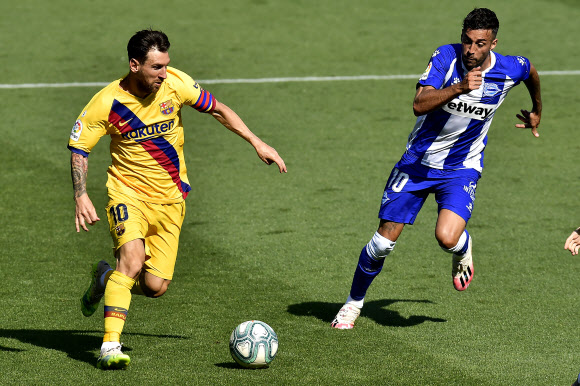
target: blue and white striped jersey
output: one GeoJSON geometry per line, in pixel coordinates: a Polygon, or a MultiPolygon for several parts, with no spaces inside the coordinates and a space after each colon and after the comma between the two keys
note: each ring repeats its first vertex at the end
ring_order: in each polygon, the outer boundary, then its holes
{"type": "MultiPolygon", "coordinates": [[[[503,56],[491,51],[491,66],[482,73],[483,82],[480,88],[459,96],[435,111],[419,117],[408,139],[406,156],[420,160],[421,164],[436,169],[474,169],[481,173],[483,167],[483,151],[487,143],[487,133],[495,112],[502,102],[511,88],[528,78],[530,69],[529,59],[519,56],[503,56]]],[[[451,44],[440,47],[434,52],[426,70],[419,80],[419,85],[441,89],[460,82],[467,72],[461,59],[461,44],[451,44]]]]}

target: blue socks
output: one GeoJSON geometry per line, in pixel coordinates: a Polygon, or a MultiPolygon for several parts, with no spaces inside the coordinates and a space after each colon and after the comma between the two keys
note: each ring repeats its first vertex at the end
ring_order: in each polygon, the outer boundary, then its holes
{"type": "Polygon", "coordinates": [[[382,269],[385,259],[394,248],[395,243],[376,232],[368,244],[362,249],[354,276],[349,297],[348,296],[347,303],[351,303],[361,309],[367,291],[372,282],[382,269]]]}
{"type": "Polygon", "coordinates": [[[374,279],[381,271],[384,264],[384,258],[377,261],[367,254],[367,248],[365,245],[361,252],[356,270],[354,275],[350,293],[350,298],[353,300],[360,301],[364,298],[369,287],[374,279]]]}

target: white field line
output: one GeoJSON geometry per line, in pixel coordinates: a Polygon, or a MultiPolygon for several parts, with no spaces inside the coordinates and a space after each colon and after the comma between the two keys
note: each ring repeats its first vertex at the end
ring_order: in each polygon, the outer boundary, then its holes
{"type": "MultiPolygon", "coordinates": [[[[315,76],[303,77],[254,78],[255,79],[220,79],[198,80],[199,84],[239,84],[244,83],[253,84],[274,83],[297,82],[346,81],[383,80],[417,79],[422,75],[418,74],[409,74],[407,75],[369,75],[347,76],[329,76],[319,77],[315,76]]],[[[111,82],[73,82],[71,83],[33,83],[11,84],[0,84],[0,89],[24,89],[47,88],[63,88],[86,87],[104,87],[111,82]]],[[[580,75],[580,70],[574,70],[570,71],[539,71],[538,73],[543,76],[548,76],[552,75],[559,76],[575,76],[580,75]]]]}

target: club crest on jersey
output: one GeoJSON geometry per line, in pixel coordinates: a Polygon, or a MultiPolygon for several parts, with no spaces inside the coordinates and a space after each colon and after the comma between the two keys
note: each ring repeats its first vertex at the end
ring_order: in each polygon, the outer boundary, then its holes
{"type": "Polygon", "coordinates": [[[494,83],[485,83],[484,86],[483,96],[487,96],[492,97],[496,95],[501,91],[498,85],[494,83]]]}
{"type": "Polygon", "coordinates": [[[118,237],[122,236],[125,232],[125,228],[123,223],[119,223],[115,228],[115,231],[118,237]]]}
{"type": "Polygon", "coordinates": [[[169,115],[174,111],[174,107],[171,99],[169,100],[159,104],[161,113],[165,115],[169,115]]]}

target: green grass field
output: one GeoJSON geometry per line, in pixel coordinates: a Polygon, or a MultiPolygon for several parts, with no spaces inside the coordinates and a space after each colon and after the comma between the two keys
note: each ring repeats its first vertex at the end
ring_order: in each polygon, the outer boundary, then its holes
{"type": "MultiPolygon", "coordinates": [[[[102,220],[87,233],[76,234],[67,142],[74,120],[99,87],[0,89],[2,123],[0,141],[0,384],[241,384],[536,385],[569,385],[580,372],[578,311],[580,259],[562,250],[565,239],[580,222],[578,158],[580,144],[575,113],[580,101],[575,88],[580,76],[544,75],[542,79],[544,110],[539,139],[514,127],[518,110],[532,106],[523,84],[512,91],[494,118],[473,216],[468,228],[474,239],[475,278],[467,292],[457,293],[451,284],[449,256],[440,250],[433,234],[437,208],[431,197],[414,225],[406,228],[382,272],[369,291],[364,311],[353,331],[335,331],[328,326],[347,296],[358,255],[378,226],[376,215],[387,175],[401,155],[414,121],[411,105],[416,79],[202,85],[239,113],[254,132],[277,149],[289,167],[286,176],[261,163],[250,146],[210,118],[190,110],[184,112],[188,174],[192,184],[174,280],[167,294],[156,300],[134,297],[122,339],[133,362],[126,372],[102,372],[95,367],[102,336],[102,307],[92,319],[81,316],[78,300],[87,285],[90,265],[101,258],[113,262],[105,212],[108,139],[102,139],[90,156],[88,190],[102,220]],[[270,369],[245,371],[233,363],[228,350],[228,338],[235,325],[250,318],[265,321],[273,327],[281,340],[279,352],[270,369]]],[[[440,1],[318,1],[230,0],[204,3],[173,0],[132,3],[119,1],[26,0],[0,7],[2,84],[90,82],[110,82],[127,72],[125,44],[134,31],[151,26],[166,31],[171,41],[172,65],[200,80],[323,76],[401,75],[422,73],[435,47],[459,40],[462,19],[475,5],[493,8],[500,18],[498,53],[527,55],[539,71],[579,70],[576,36],[580,36],[580,3],[575,0],[528,0],[472,2],[440,1]]]]}

